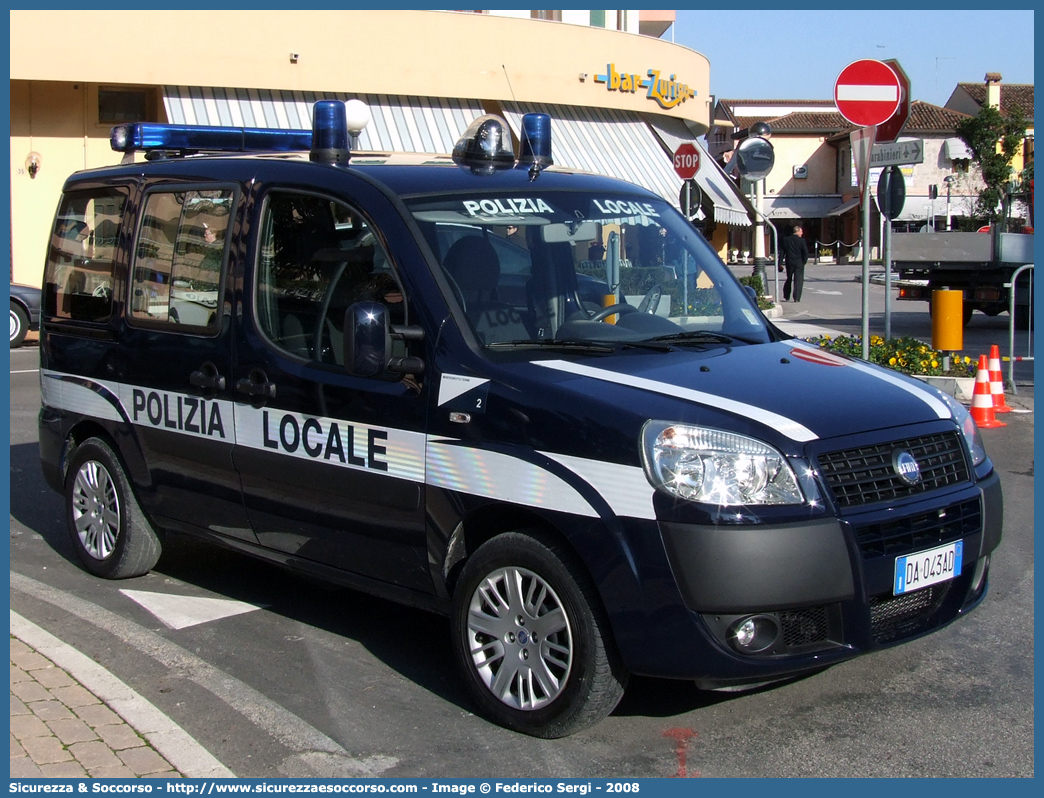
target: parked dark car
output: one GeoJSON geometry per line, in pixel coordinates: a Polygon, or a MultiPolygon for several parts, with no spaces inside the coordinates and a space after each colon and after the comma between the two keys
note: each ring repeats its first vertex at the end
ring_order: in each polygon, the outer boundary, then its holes
{"type": "Polygon", "coordinates": [[[10,282],[10,348],[16,348],[22,344],[27,333],[31,330],[39,330],[41,299],[41,290],[37,287],[24,285],[10,282]]]}

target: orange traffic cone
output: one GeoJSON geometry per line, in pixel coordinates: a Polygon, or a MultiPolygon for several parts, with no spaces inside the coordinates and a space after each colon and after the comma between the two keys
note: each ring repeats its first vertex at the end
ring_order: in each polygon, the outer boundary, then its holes
{"type": "Polygon", "coordinates": [[[1011,408],[1006,404],[1004,382],[1001,367],[999,349],[999,345],[991,345],[989,360],[989,374],[994,413],[1002,413],[1011,412],[1011,408]]]}
{"type": "Polygon", "coordinates": [[[989,380],[987,355],[980,355],[973,395],[973,400],[971,406],[971,416],[979,428],[990,428],[1008,426],[1005,422],[997,420],[994,413],[993,402],[989,380]]]}

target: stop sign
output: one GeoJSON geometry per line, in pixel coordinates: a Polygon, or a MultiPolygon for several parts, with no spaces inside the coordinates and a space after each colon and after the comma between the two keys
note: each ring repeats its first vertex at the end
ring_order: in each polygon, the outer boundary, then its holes
{"type": "Polygon", "coordinates": [[[694,144],[686,142],[679,145],[674,154],[674,168],[677,174],[681,179],[686,180],[693,178],[700,166],[700,155],[699,151],[694,144]]]}
{"type": "Polygon", "coordinates": [[[835,82],[835,102],[839,112],[851,123],[863,127],[879,125],[893,116],[899,107],[901,96],[900,80],[892,68],[883,62],[870,59],[864,59],[850,64],[842,70],[835,82]]]}

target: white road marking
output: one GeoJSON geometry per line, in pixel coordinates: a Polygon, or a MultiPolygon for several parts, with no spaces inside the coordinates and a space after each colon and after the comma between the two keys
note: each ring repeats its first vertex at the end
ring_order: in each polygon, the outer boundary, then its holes
{"type": "Polygon", "coordinates": [[[120,592],[140,605],[153,614],[168,627],[177,630],[254,611],[264,607],[227,599],[188,596],[122,589],[120,592]]]}
{"type": "Polygon", "coordinates": [[[284,764],[296,763],[295,772],[286,772],[290,777],[311,777],[333,773],[341,777],[376,778],[399,763],[397,758],[383,755],[355,758],[341,745],[287,709],[243,682],[168,639],[96,604],[12,571],[10,575],[10,588],[59,608],[86,623],[110,633],[131,647],[211,693],[264,732],[269,734],[294,753],[284,764]],[[310,761],[319,755],[324,773],[317,773],[310,761]]]}

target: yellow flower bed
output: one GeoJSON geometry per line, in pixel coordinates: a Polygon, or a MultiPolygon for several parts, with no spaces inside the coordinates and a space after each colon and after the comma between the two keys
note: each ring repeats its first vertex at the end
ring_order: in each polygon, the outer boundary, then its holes
{"type": "MultiPolygon", "coordinates": [[[[918,376],[976,377],[977,364],[969,357],[954,353],[947,355],[912,337],[886,339],[877,335],[872,335],[869,344],[868,361],[882,365],[903,373],[918,376]]],[[[862,358],[862,336],[843,336],[832,336],[811,337],[804,339],[829,351],[862,358]]]]}

